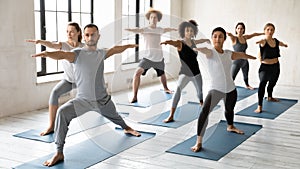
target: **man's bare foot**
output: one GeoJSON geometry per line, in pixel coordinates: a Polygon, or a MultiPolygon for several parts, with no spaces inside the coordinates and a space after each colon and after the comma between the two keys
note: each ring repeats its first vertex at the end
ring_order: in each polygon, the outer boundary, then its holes
{"type": "Polygon", "coordinates": [[[232,132],[239,134],[244,134],[244,132],[243,131],[238,129],[233,125],[228,125],[227,130],[227,131],[232,132]]]}
{"type": "Polygon", "coordinates": [[[261,113],[262,111],[262,106],[258,106],[256,110],[253,112],[257,113],[261,113]]]}
{"type": "Polygon", "coordinates": [[[40,133],[40,136],[44,136],[50,134],[54,132],[54,128],[52,127],[47,128],[45,131],[44,131],[40,133]]]}
{"type": "Polygon", "coordinates": [[[254,90],[254,88],[249,85],[245,87],[250,90],[254,90]]]}
{"type": "Polygon", "coordinates": [[[274,102],[279,102],[279,99],[271,97],[267,97],[267,101],[274,102]]]}
{"type": "Polygon", "coordinates": [[[198,152],[201,151],[202,147],[202,143],[196,143],[192,148],[191,146],[191,150],[194,152],[198,152]]]}
{"type": "Polygon", "coordinates": [[[137,137],[140,137],[142,135],[137,131],[135,130],[130,127],[129,127],[125,129],[124,130],[125,135],[126,134],[130,134],[137,137]]]}
{"type": "Polygon", "coordinates": [[[44,166],[48,166],[49,167],[54,165],[64,160],[64,156],[62,152],[56,152],[58,153],[54,154],[52,158],[48,160],[43,163],[44,166]]]}
{"type": "Polygon", "coordinates": [[[165,123],[174,122],[174,120],[172,116],[170,116],[162,121],[165,123]]]}
{"type": "Polygon", "coordinates": [[[168,89],[164,89],[164,92],[168,94],[172,94],[173,92],[173,91],[168,89]]]}

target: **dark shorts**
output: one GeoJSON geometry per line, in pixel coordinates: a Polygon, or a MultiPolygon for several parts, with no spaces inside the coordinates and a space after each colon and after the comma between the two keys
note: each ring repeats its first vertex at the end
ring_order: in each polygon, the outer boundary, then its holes
{"type": "Polygon", "coordinates": [[[144,69],[144,73],[143,71],[142,75],[146,75],[146,73],[150,68],[154,68],[157,73],[157,77],[158,77],[164,74],[165,73],[164,70],[165,66],[164,59],[162,61],[158,62],[154,62],[147,59],[143,58],[140,62],[138,66],[144,69]]]}

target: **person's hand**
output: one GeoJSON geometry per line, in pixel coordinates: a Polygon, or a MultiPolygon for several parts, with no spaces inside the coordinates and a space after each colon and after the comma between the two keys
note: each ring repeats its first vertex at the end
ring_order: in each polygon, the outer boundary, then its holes
{"type": "Polygon", "coordinates": [[[24,41],[37,44],[39,43],[39,40],[28,39],[24,41]]]}
{"type": "Polygon", "coordinates": [[[43,52],[31,55],[33,57],[40,57],[45,58],[47,56],[47,52],[45,51],[43,52]]]}

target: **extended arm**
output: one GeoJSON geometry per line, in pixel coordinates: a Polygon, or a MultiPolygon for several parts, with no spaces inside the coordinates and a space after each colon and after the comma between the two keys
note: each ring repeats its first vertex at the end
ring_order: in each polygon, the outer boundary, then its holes
{"type": "Polygon", "coordinates": [[[162,44],[167,45],[171,45],[177,48],[178,51],[181,51],[182,47],[182,42],[179,40],[173,41],[175,40],[168,40],[160,43],[162,46],[162,44]]]}
{"type": "Polygon", "coordinates": [[[124,30],[128,31],[138,34],[139,33],[143,33],[144,31],[144,29],[140,28],[136,28],[132,29],[128,28],[124,30]]]}
{"type": "Polygon", "coordinates": [[[108,50],[106,55],[106,59],[107,58],[115,54],[121,53],[127,49],[130,48],[134,48],[139,46],[135,44],[126,44],[128,45],[119,46],[115,46],[109,49],[108,50]]]}
{"type": "Polygon", "coordinates": [[[288,47],[288,45],[280,41],[279,44],[279,46],[288,47]]]}
{"type": "Polygon", "coordinates": [[[210,44],[210,40],[208,39],[197,39],[199,40],[194,40],[195,44],[205,43],[206,42],[210,44]]]}
{"type": "Polygon", "coordinates": [[[250,39],[256,36],[264,35],[264,33],[255,33],[248,35],[244,35],[245,40],[246,39],[250,39]]]}
{"type": "Polygon", "coordinates": [[[231,56],[232,60],[245,59],[256,59],[256,57],[249,55],[243,52],[232,52],[232,58],[231,56]]]}
{"type": "Polygon", "coordinates": [[[62,48],[62,44],[59,42],[52,42],[44,40],[35,40],[29,39],[25,41],[28,42],[29,42],[42,45],[50,48],[60,50],[62,48]]]}
{"type": "Polygon", "coordinates": [[[163,28],[164,32],[165,33],[173,31],[177,31],[177,29],[175,28],[163,28]]]}
{"type": "Polygon", "coordinates": [[[73,52],[57,51],[49,52],[46,51],[32,55],[32,57],[49,57],[55,60],[60,60],[64,59],[67,60],[72,63],[73,61],[74,63],[75,57],[75,53],[73,52]]]}
{"type": "Polygon", "coordinates": [[[232,42],[232,44],[235,44],[236,42],[236,35],[235,37],[232,33],[228,32],[227,33],[227,34],[230,38],[232,42]]]}
{"type": "Polygon", "coordinates": [[[261,40],[256,42],[256,44],[258,44],[263,47],[266,43],[266,40],[264,39],[261,40]]]}
{"type": "Polygon", "coordinates": [[[212,56],[212,50],[206,47],[203,47],[199,48],[194,48],[194,50],[198,51],[206,55],[207,59],[208,58],[212,56]]]}

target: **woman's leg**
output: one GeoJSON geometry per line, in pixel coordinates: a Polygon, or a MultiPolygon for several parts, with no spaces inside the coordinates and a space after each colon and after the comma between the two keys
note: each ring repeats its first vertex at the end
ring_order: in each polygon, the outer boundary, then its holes
{"type": "Polygon", "coordinates": [[[47,128],[47,129],[40,133],[41,136],[43,136],[53,132],[54,128],[54,123],[55,121],[58,108],[58,101],[60,96],[72,90],[73,84],[65,80],[61,80],[52,90],[50,95],[49,102],[49,124],[47,128]]]}
{"type": "Polygon", "coordinates": [[[190,80],[191,79],[187,76],[182,74],[180,76],[179,74],[178,83],[177,81],[178,85],[176,91],[173,97],[172,105],[169,116],[165,119],[162,121],[166,123],[174,121],[174,115],[179,101],[181,96],[181,92],[183,88],[187,85],[190,80]]]}
{"type": "Polygon", "coordinates": [[[203,87],[202,78],[201,74],[199,74],[193,78],[193,81],[192,81],[195,87],[197,92],[197,96],[199,100],[201,106],[202,104],[203,106],[203,87]]]}
{"type": "Polygon", "coordinates": [[[256,113],[260,113],[262,112],[262,108],[263,100],[265,92],[265,88],[268,81],[268,72],[266,66],[262,64],[260,67],[259,72],[259,77],[260,81],[258,91],[258,106],[256,110],[255,111],[256,113]]]}

